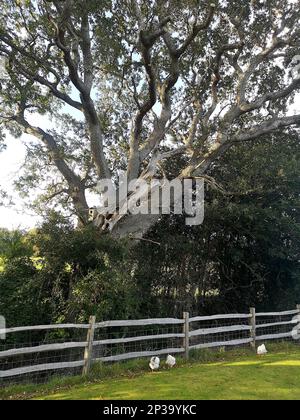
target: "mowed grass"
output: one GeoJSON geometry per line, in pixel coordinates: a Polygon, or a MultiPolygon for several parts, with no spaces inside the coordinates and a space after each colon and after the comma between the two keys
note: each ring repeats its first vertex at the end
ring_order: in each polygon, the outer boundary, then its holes
{"type": "MultiPolygon", "coordinates": [[[[218,359],[214,361],[194,361],[190,363],[179,362],[179,366],[169,370],[165,368],[157,372],[132,373],[128,371],[126,377],[111,378],[96,382],[88,381],[81,384],[70,385],[66,388],[59,388],[56,384],[56,389],[51,389],[51,386],[37,389],[34,394],[28,394],[27,398],[46,400],[139,400],[147,399],[154,400],[256,400],[300,400],[300,346],[284,346],[280,350],[276,346],[268,355],[261,357],[257,356],[247,351],[239,355],[237,351],[205,357],[218,359]]],[[[146,360],[138,363],[147,364],[146,360]]]]}

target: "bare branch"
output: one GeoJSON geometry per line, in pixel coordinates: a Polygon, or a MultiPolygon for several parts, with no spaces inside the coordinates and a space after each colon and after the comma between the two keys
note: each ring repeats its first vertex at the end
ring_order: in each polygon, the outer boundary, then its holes
{"type": "Polygon", "coordinates": [[[250,79],[254,72],[260,64],[270,56],[273,52],[286,45],[287,45],[287,41],[279,38],[275,37],[270,47],[267,48],[253,58],[252,59],[247,69],[243,74],[240,81],[237,92],[237,102],[241,107],[246,101],[246,91],[248,83],[250,79]]]}
{"type": "Polygon", "coordinates": [[[13,61],[17,66],[18,69],[23,76],[28,79],[33,80],[44,86],[48,87],[55,97],[63,101],[72,107],[78,110],[82,111],[83,109],[81,103],[74,100],[68,95],[64,92],[60,91],[57,86],[60,78],[56,71],[46,64],[46,61],[42,61],[35,55],[26,51],[26,50],[19,47],[10,40],[6,39],[0,33],[0,39],[12,49],[12,52],[1,46],[0,51],[4,53],[9,57],[12,57],[13,61]],[[16,59],[16,52],[22,56],[28,58],[32,60],[39,65],[49,73],[51,73],[55,75],[57,81],[56,83],[48,81],[47,79],[41,76],[38,72],[34,73],[28,67],[23,65],[20,60],[16,59]]]}
{"type": "Polygon", "coordinates": [[[296,90],[300,88],[300,79],[296,79],[288,86],[278,91],[274,92],[269,92],[259,98],[255,101],[251,103],[247,103],[239,105],[243,113],[244,113],[255,110],[256,109],[260,109],[265,103],[269,101],[273,101],[284,98],[288,96],[296,90]]]}
{"type": "Polygon", "coordinates": [[[234,136],[233,137],[230,142],[232,143],[239,142],[243,142],[247,141],[254,140],[264,135],[272,133],[282,128],[295,126],[300,128],[300,114],[297,115],[279,118],[277,117],[270,119],[261,124],[255,126],[245,132],[241,132],[234,136]]]}
{"type": "Polygon", "coordinates": [[[89,127],[90,138],[92,154],[99,178],[110,178],[111,176],[103,148],[103,134],[101,126],[94,103],[90,95],[92,87],[93,78],[92,71],[92,66],[91,43],[89,29],[88,16],[82,17],[82,23],[81,30],[83,38],[81,43],[84,57],[85,80],[81,79],[78,73],[77,65],[72,58],[70,48],[65,44],[65,40],[67,29],[67,24],[70,20],[70,14],[69,10],[71,6],[70,2],[66,0],[63,11],[57,2],[55,2],[58,11],[61,15],[61,22],[59,26],[52,20],[56,30],[56,42],[58,47],[63,53],[65,62],[69,70],[69,75],[71,80],[80,93],[82,103],[85,117],[89,127]]]}
{"type": "Polygon", "coordinates": [[[78,215],[84,224],[87,220],[88,214],[88,206],[85,195],[85,187],[78,176],[73,171],[67,164],[63,158],[60,150],[53,136],[41,129],[30,124],[24,117],[22,109],[19,114],[15,116],[15,121],[22,126],[27,134],[32,135],[40,140],[46,147],[48,149],[49,155],[57,168],[67,182],[69,187],[68,193],[72,199],[78,215]]]}

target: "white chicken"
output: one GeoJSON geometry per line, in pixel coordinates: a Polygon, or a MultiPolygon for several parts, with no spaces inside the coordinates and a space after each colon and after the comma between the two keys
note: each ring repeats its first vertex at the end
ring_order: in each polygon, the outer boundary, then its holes
{"type": "Polygon", "coordinates": [[[150,361],[149,366],[152,371],[157,370],[159,369],[160,365],[160,359],[157,357],[152,357],[150,361]]]}
{"type": "Polygon", "coordinates": [[[260,346],[259,346],[257,350],[257,354],[260,355],[264,355],[268,353],[265,345],[264,344],[260,346]]]}
{"type": "Polygon", "coordinates": [[[166,365],[171,368],[175,366],[176,362],[176,361],[175,357],[174,357],[170,355],[169,354],[166,360],[166,365]]]}

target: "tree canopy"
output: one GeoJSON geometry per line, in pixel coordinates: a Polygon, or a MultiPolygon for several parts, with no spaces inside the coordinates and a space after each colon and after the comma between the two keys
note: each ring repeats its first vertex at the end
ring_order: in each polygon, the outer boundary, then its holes
{"type": "MultiPolygon", "coordinates": [[[[88,194],[102,177],[116,179],[119,170],[126,170],[129,179],[140,178],[148,180],[160,171],[161,166],[180,156],[180,162],[175,175],[179,177],[202,176],[229,148],[238,143],[244,144],[277,131],[288,132],[300,125],[300,114],[291,115],[289,109],[300,87],[300,78],[297,57],[300,45],[299,1],[261,0],[232,1],[172,0],[101,0],[68,0],[60,1],[38,0],[2,0],[0,16],[0,55],[6,66],[1,73],[0,116],[2,141],[8,129],[14,136],[28,134],[26,167],[19,180],[19,187],[23,189],[43,187],[43,203],[59,199],[63,206],[72,210],[85,225],[88,220],[88,194]],[[39,115],[41,124],[33,123],[39,115]]],[[[104,227],[122,237],[132,230],[138,233],[146,230],[158,219],[154,217],[137,222],[130,217],[111,215],[104,227]]]]}

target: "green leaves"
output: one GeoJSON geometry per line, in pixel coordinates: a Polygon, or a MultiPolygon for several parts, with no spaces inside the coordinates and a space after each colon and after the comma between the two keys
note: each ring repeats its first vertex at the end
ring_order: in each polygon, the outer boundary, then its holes
{"type": "MultiPolygon", "coordinates": [[[[54,2],[39,2],[3,0],[0,16],[0,55],[6,64],[6,77],[2,78],[0,92],[0,117],[3,127],[17,137],[27,130],[25,120],[34,119],[51,135],[61,159],[53,159],[53,149],[43,147],[38,149],[29,144],[27,161],[19,183],[25,191],[40,176],[38,187],[43,187],[37,207],[48,206],[48,197],[54,197],[52,201],[73,213],[74,207],[70,178],[81,180],[83,189],[93,186],[102,172],[116,174],[118,170],[138,166],[138,175],[147,167],[152,152],[179,148],[185,144],[197,115],[193,139],[186,154],[179,158],[164,163],[173,177],[177,176],[193,162],[193,167],[201,172],[215,157],[209,152],[214,141],[227,142],[272,118],[285,116],[299,86],[295,85],[285,92],[284,88],[292,80],[287,67],[297,52],[299,36],[299,24],[297,4],[284,5],[280,0],[215,2],[211,24],[206,28],[205,22],[210,13],[209,1],[190,0],[135,2],[139,7],[135,9],[132,2],[119,0],[54,2]],[[135,165],[128,165],[134,148],[130,147],[131,135],[137,133],[137,153],[146,150],[142,160],[135,165]],[[162,115],[171,115],[169,121],[159,123],[160,113],[167,103],[172,108],[162,115]],[[156,42],[142,45],[141,39],[152,34],[156,42]],[[161,94],[169,82],[171,87],[168,100],[161,94]],[[141,109],[148,109],[149,97],[154,104],[145,116],[141,109]],[[182,52],[180,59],[171,51],[173,47],[182,52]],[[96,122],[97,130],[91,130],[90,121],[96,122]],[[167,140],[170,134],[174,139],[171,145],[167,140]],[[251,104],[258,99],[258,105],[251,109],[251,104]],[[97,139],[92,138],[91,132],[97,132],[97,139]],[[274,98],[268,96],[280,91],[274,98]],[[276,39],[281,41],[272,46],[276,39]]],[[[40,140],[40,130],[30,130],[40,140]]],[[[88,207],[85,201],[81,207],[88,207]]]]}

